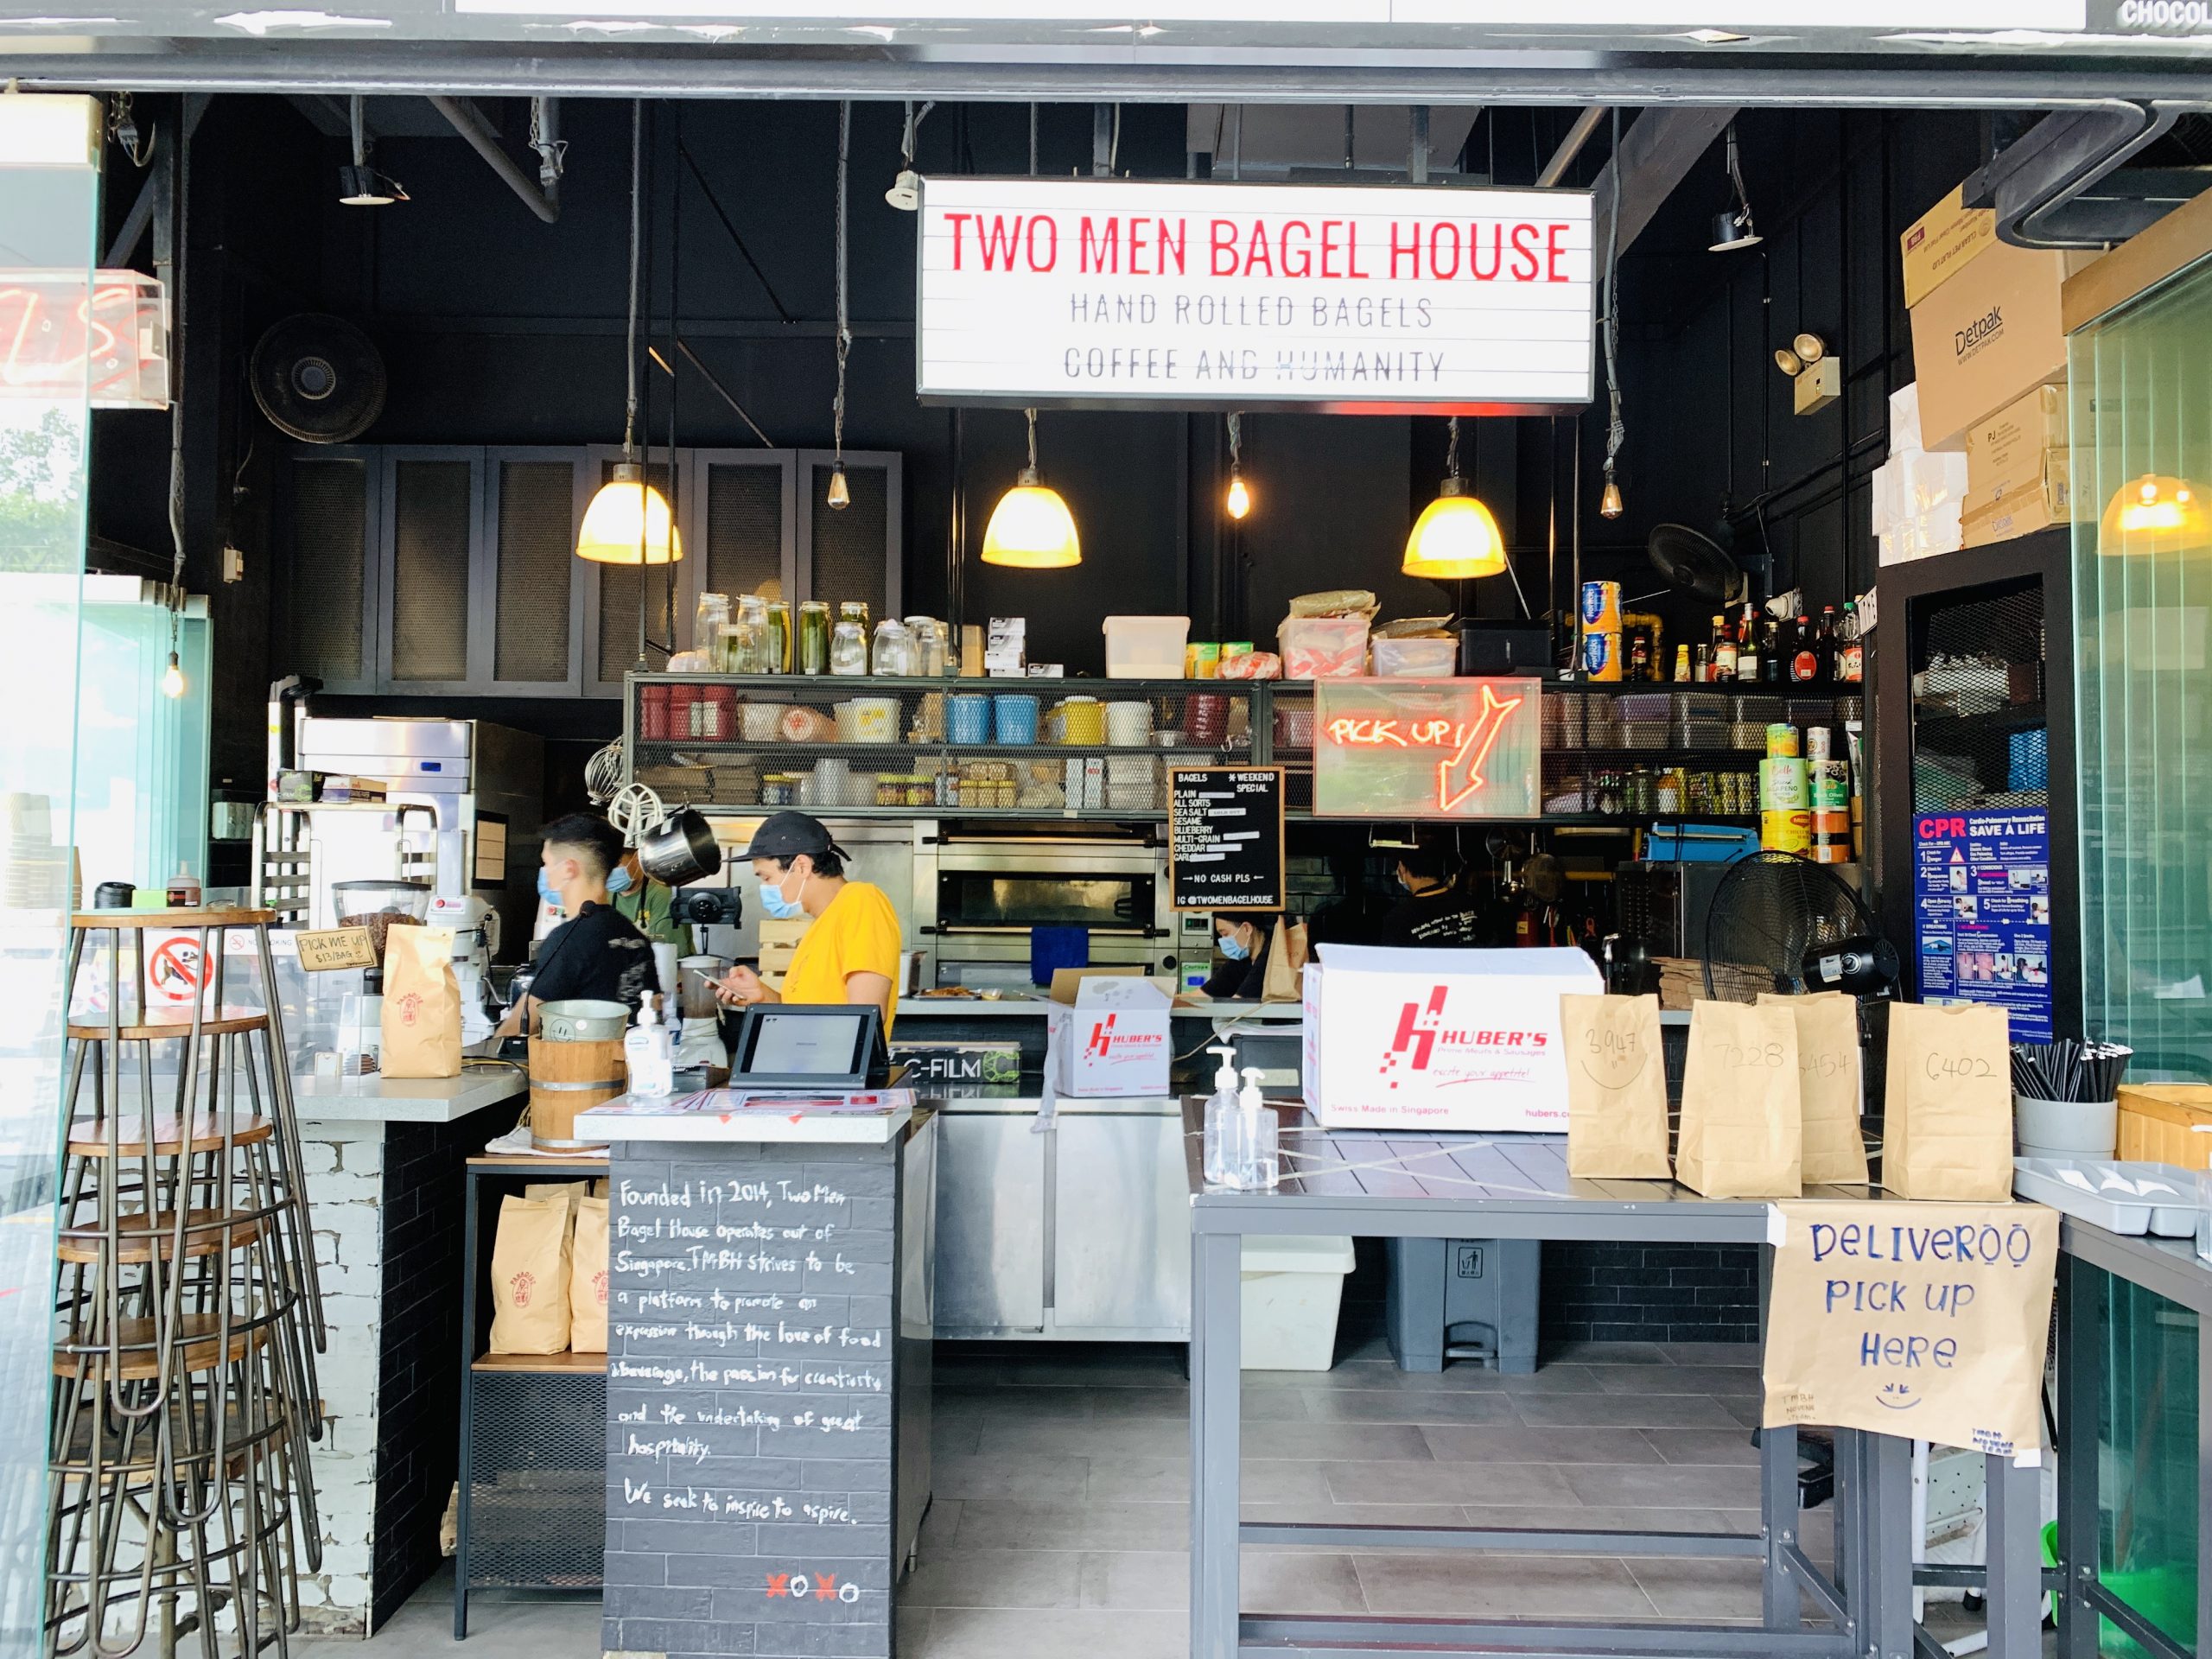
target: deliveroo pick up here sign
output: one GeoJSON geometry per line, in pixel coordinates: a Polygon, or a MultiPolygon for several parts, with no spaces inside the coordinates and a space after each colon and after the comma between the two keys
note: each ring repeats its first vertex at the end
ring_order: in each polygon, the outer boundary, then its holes
{"type": "Polygon", "coordinates": [[[2057,1213],[2036,1205],[1786,1201],[1777,1205],[1782,1229],[1775,1258],[1764,1367],[1765,1426],[1811,1424],[1893,1434],[2032,1461],[2042,1448],[2040,1390],[2054,1288],[2058,1235],[2057,1213]]]}

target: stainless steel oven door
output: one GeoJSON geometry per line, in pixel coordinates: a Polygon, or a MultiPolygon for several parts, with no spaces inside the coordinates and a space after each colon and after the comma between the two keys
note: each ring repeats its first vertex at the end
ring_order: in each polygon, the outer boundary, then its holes
{"type": "Polygon", "coordinates": [[[934,984],[1020,991],[1028,988],[1033,929],[1042,926],[1080,926],[1088,930],[1092,964],[1173,969],[1174,916],[1166,909],[1165,850],[1142,842],[1006,839],[944,842],[918,853],[915,887],[918,931],[929,957],[925,975],[934,984]]]}

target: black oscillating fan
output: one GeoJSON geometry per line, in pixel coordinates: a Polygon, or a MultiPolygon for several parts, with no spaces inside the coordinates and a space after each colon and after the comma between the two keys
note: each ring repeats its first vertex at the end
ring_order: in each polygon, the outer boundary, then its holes
{"type": "Polygon", "coordinates": [[[1898,959],[1856,894],[1832,869],[1793,853],[1759,852],[1732,863],[1715,887],[1706,926],[1705,982],[1708,997],[1722,997],[1721,981],[1743,1001],[1762,990],[1793,994],[1834,990],[1861,997],[1885,995],[1898,979],[1898,959]]]}

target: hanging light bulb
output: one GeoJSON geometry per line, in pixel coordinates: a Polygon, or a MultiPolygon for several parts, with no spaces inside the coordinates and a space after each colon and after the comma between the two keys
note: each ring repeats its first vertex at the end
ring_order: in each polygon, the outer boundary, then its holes
{"type": "Polygon", "coordinates": [[[1064,568],[1081,563],[1079,537],[1070,510],[1058,493],[1042,484],[1037,463],[1035,410],[1026,410],[1028,425],[1028,463],[1019,474],[1016,486],[1001,497],[990,517],[980,556],[983,563],[1030,569],[1064,568]]]}
{"type": "Polygon", "coordinates": [[[2201,551],[2212,545],[2212,517],[2199,490],[2184,477],[2146,474],[2120,486],[2110,498],[2101,518],[2099,552],[2105,556],[2137,556],[2201,551]]]}
{"type": "Polygon", "coordinates": [[[608,480],[599,486],[586,511],[578,536],[576,556],[588,561],[611,564],[664,565],[682,559],[681,543],[666,497],[645,481],[644,468],[636,460],[635,426],[639,401],[637,338],[641,227],[642,104],[633,99],[626,413],[622,461],[613,465],[608,480]]]}
{"type": "Polygon", "coordinates": [[[1241,474],[1241,412],[1230,412],[1226,418],[1230,450],[1230,479],[1225,499],[1225,509],[1231,518],[1240,521],[1247,517],[1251,508],[1251,493],[1241,474]]]}
{"type": "Polygon", "coordinates": [[[1610,520],[1620,518],[1624,511],[1624,499],[1617,482],[1608,469],[1601,495],[1599,510],[1601,517],[1610,520]]]}
{"type": "Polygon", "coordinates": [[[160,683],[160,688],[163,696],[173,700],[181,698],[187,689],[187,681],[181,668],[179,652],[173,650],[168,655],[166,667],[160,683]]]}
{"type": "Polygon", "coordinates": [[[912,101],[906,102],[902,143],[902,161],[893,186],[885,192],[886,203],[902,212],[918,211],[922,181],[913,166],[918,124],[934,105],[926,102],[918,114],[912,101]]]}
{"type": "Polygon", "coordinates": [[[826,505],[833,510],[842,510],[849,505],[850,495],[847,477],[841,464],[833,468],[827,488],[826,505]]]}
{"type": "Polygon", "coordinates": [[[1402,569],[1405,575],[1439,580],[1460,580],[1498,575],[1507,569],[1502,535],[1491,511],[1466,488],[1458,472],[1459,418],[1451,419],[1446,475],[1437,496],[1420,514],[1408,538],[1402,569]]]}

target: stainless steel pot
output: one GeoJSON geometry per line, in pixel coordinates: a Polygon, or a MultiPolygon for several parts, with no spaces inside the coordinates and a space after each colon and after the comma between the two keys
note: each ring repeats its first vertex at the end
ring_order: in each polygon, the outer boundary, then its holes
{"type": "Polygon", "coordinates": [[[618,1001],[588,999],[572,999],[541,1004],[539,1036],[545,1040],[562,1042],[583,1042],[620,1040],[625,1036],[631,1014],[626,1004],[618,1001]]]}
{"type": "Polygon", "coordinates": [[[711,876],[721,869],[721,852],[704,817],[694,809],[685,808],[674,812],[639,840],[637,849],[640,867],[646,875],[673,888],[711,876]]]}

